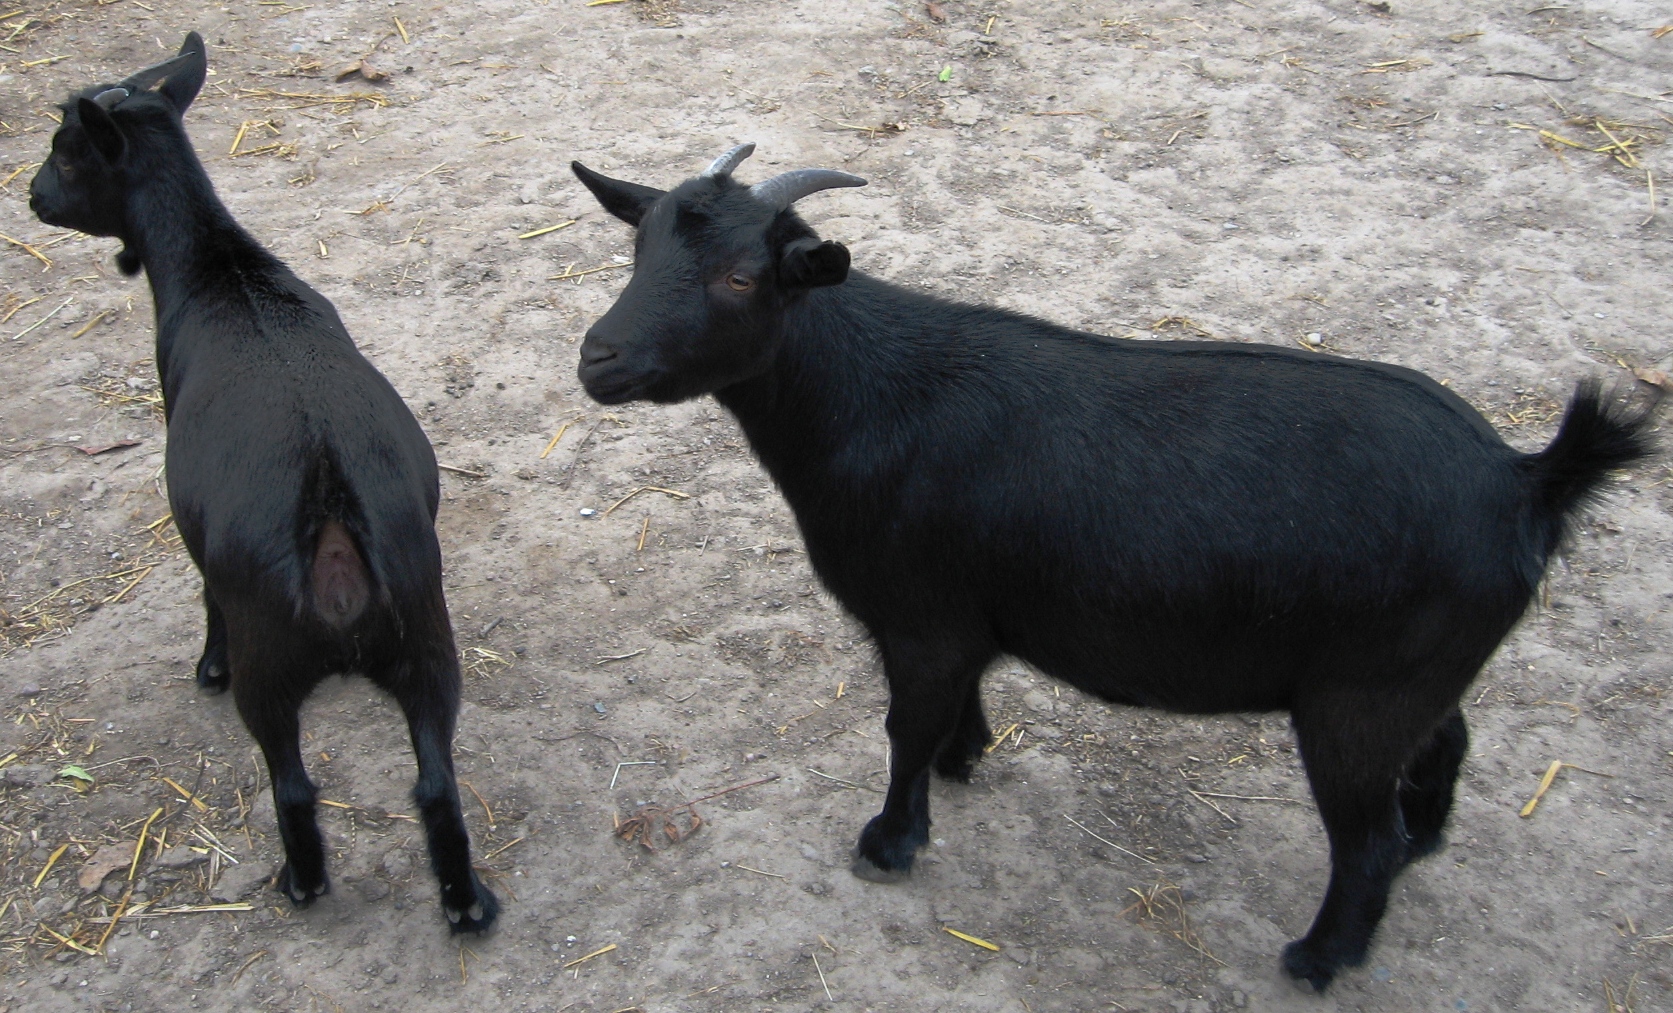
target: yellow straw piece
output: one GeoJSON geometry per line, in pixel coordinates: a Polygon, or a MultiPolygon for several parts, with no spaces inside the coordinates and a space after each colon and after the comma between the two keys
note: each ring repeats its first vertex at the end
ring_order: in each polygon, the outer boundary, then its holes
{"type": "Polygon", "coordinates": [[[35,879],[32,885],[32,889],[37,889],[58,860],[65,852],[69,846],[68,841],[53,851],[45,865],[35,879]]]}
{"type": "Polygon", "coordinates": [[[1520,817],[1525,818],[1531,816],[1540,801],[1551,786],[1556,776],[1565,765],[1562,761],[1553,761],[1543,776],[1535,793],[1520,811],[1520,817]]]}
{"type": "Polygon", "coordinates": [[[991,942],[959,931],[943,925],[943,931],[957,938],[993,952],[999,952],[1001,947],[991,942]]]}

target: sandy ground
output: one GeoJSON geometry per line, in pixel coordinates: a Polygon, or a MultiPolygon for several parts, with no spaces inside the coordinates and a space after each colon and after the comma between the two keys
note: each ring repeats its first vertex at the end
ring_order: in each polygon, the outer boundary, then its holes
{"type": "Polygon", "coordinates": [[[1652,3],[1248,2],[722,3],[717,0],[204,5],[18,1],[0,23],[0,349],[0,704],[0,1010],[780,1010],[1672,1010],[1673,732],[1669,732],[1673,471],[1641,468],[1592,514],[1541,603],[1467,697],[1474,737],[1448,848],[1401,878],[1370,961],[1320,998],[1300,994],[1278,973],[1278,949],[1306,928],[1325,885],[1325,845],[1284,721],[1275,715],[1192,720],[1098,705],[1006,662],[985,689],[996,728],[1012,728],[969,786],[934,786],[935,840],[910,883],[881,888],[850,877],[846,854],[884,784],[883,689],[864,636],[816,586],[786,507],[714,402],[598,410],[575,383],[576,341],[624,283],[630,236],[569,177],[568,160],[667,187],[742,139],[760,144],[742,179],[815,164],[866,175],[871,186],[808,199],[803,213],[870,273],[1108,333],[1300,343],[1425,369],[1477,403],[1519,447],[1538,447],[1577,377],[1667,366],[1670,208],[1652,206],[1647,171],[1672,190],[1669,11],[1652,3]],[[328,682],[306,713],[306,756],[324,794],[336,892],[300,913],[262,886],[280,858],[263,770],[227,698],[202,699],[190,679],[202,632],[197,577],[165,525],[148,288],[114,271],[115,242],[61,234],[28,214],[25,189],[66,93],[163,58],[195,26],[208,38],[213,75],[187,122],[221,194],[244,224],[336,303],[353,334],[419,413],[447,466],[440,525],[467,683],[457,751],[473,839],[505,907],[497,933],[461,944],[446,933],[407,798],[414,767],[397,712],[362,680],[328,682]],[[653,852],[612,836],[612,818],[775,777],[698,805],[702,828],[653,852]],[[1568,763],[1531,819],[1517,817],[1551,761],[1568,763]],[[333,80],[366,52],[387,81],[333,80]],[[157,810],[132,881],[124,860],[157,810]],[[129,887],[127,914],[93,955],[129,887]]]}

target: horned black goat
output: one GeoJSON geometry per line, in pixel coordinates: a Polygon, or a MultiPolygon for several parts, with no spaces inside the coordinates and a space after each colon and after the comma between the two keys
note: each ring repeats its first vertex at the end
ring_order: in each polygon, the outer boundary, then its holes
{"type": "Polygon", "coordinates": [[[241,228],[219,201],[181,120],[206,78],[204,41],[193,31],[175,57],[119,83],[87,89],[67,103],[48,158],[30,184],[30,206],[45,223],[124,240],[117,263],[129,275],[144,269],[151,285],[157,324],[155,357],[166,402],[168,496],[176,526],[203,577],[208,633],[197,671],[198,685],[216,693],[230,686],[238,711],[265,754],[286,859],[278,885],[298,907],[329,891],[315,808],[316,792],[304,769],[299,742],[299,707],[329,673],[359,671],[395,696],[407,719],[419,769],[415,792],[446,914],[454,932],[487,930],[499,905],[472,870],[451,755],[460,691],[459,666],[443,592],[442,563],[434,525],[439,496],[437,466],[428,440],[394,388],[358,351],[332,305],[241,228]]]}
{"type": "Polygon", "coordinates": [[[599,402],[674,402],[711,392],[735,417],[794,511],[818,576],[876,638],[890,691],[891,780],[883,809],[861,833],[851,867],[863,879],[902,877],[929,836],[928,771],[965,780],[991,737],[978,694],[983,669],[1004,652],[1108,701],[1187,713],[1288,710],[1331,847],[1330,886],[1310,931],[1285,949],[1287,973],[1322,990],[1341,968],[1363,961],[1399,869],[1439,846],[1468,737],[1459,697],[1523,612],[1574,513],[1614,470],[1647,454],[1652,413],[1580,384],[1551,446],[1536,454],[1517,453],[1459,396],[1412,369],[1256,344],[1115,340],[989,307],[955,303],[851,271],[846,248],[818,238],[790,206],[814,191],[865,182],[831,170],[798,170],[746,187],[731,174],[754,146],[742,145],[669,193],[571,166],[607,211],[637,228],[634,275],[581,345],[579,378],[599,402]]]}

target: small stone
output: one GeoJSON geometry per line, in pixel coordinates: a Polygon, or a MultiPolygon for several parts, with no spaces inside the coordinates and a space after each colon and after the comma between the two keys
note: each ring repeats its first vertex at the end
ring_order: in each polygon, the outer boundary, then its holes
{"type": "Polygon", "coordinates": [[[388,896],[391,892],[391,888],[388,883],[376,877],[368,877],[355,885],[356,892],[365,902],[375,902],[388,896]]]}
{"type": "Polygon", "coordinates": [[[1305,335],[1305,340],[1308,345],[1319,346],[1323,344],[1323,335],[1317,332],[1311,332],[1305,335]]]}
{"type": "Polygon", "coordinates": [[[1245,1008],[1247,1004],[1247,995],[1240,990],[1234,990],[1231,994],[1231,1001],[1233,1006],[1240,1009],[1245,1008]]]}
{"type": "Polygon", "coordinates": [[[1039,689],[1031,689],[1024,694],[1023,703],[1031,710],[1042,713],[1050,713],[1054,708],[1053,698],[1039,689]]]}
{"type": "Polygon", "coordinates": [[[597,713],[602,715],[606,713],[606,706],[601,702],[594,702],[592,705],[593,710],[597,713]]]}
{"type": "Polygon", "coordinates": [[[404,849],[394,849],[385,854],[380,863],[381,868],[385,876],[392,881],[405,881],[413,873],[413,862],[409,854],[404,849]]]}
{"type": "Polygon", "coordinates": [[[587,518],[593,517],[596,513],[595,509],[588,507],[584,507],[579,510],[580,517],[587,518]]]}
{"type": "Polygon", "coordinates": [[[22,697],[31,697],[40,695],[43,691],[42,687],[37,683],[32,681],[23,683],[16,691],[16,695],[22,697]]]}
{"type": "Polygon", "coordinates": [[[0,778],[7,786],[27,788],[37,787],[48,783],[54,779],[54,772],[50,766],[37,764],[28,764],[6,768],[0,778]]]}
{"type": "Polygon", "coordinates": [[[231,903],[239,901],[270,878],[270,869],[253,859],[249,859],[236,866],[224,869],[210,891],[211,898],[220,902],[231,903]]]}
{"type": "Polygon", "coordinates": [[[200,853],[185,845],[179,845],[166,849],[156,860],[154,866],[165,869],[183,869],[190,868],[206,863],[208,859],[207,853],[200,853]]]}

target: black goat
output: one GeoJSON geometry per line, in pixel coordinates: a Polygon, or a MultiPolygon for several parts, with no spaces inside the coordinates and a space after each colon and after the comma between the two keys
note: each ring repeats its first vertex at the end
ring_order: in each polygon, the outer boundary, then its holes
{"type": "Polygon", "coordinates": [[[181,117],[206,79],[204,40],[193,31],[174,58],[115,85],[88,89],[67,103],[47,161],[31,183],[31,208],[46,223],[124,240],[118,263],[129,275],[144,267],[152,288],[157,322],[156,358],[166,405],[168,493],[175,523],[204,579],[208,632],[197,673],[199,685],[215,693],[228,688],[268,762],[279,829],[287,857],[278,885],[300,907],[329,890],[312,786],[299,750],[299,707],[316,684],[333,672],[360,671],[394,695],[406,715],[419,769],[415,792],[452,931],[486,931],[499,905],[472,870],[451,755],[461,680],[445,599],[434,521],[439,497],[437,469],[430,443],[396,391],[358,352],[332,305],[239,227],[218,198],[188,139],[181,117]]]}
{"type": "Polygon", "coordinates": [[[607,210],[636,228],[636,271],[613,307],[587,331],[578,375],[595,400],[672,402],[711,392],[734,414],[794,511],[820,578],[875,636],[888,680],[891,781],[883,810],[860,834],[852,871],[879,882],[904,876],[928,836],[928,771],[964,781],[991,737],[978,694],[983,669],[1006,652],[1107,701],[1196,713],[1288,709],[1332,849],[1327,896],[1308,934],[1285,948],[1285,969],[1322,990],[1341,968],[1362,962],[1398,870],[1439,846],[1468,737],[1459,697],[1522,613],[1573,513],[1609,472],[1648,453],[1649,409],[1603,400],[1594,382],[1579,386],[1553,444],[1535,455],[1516,453],[1457,395],[1411,369],[1255,344],[1116,341],[997,309],[959,304],[850,272],[847,249],[816,237],[790,205],[813,191],[865,181],[828,170],[798,170],[749,187],[730,176],[754,146],[740,146],[670,193],[571,167],[607,210]]]}

